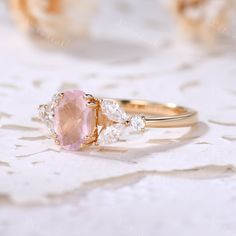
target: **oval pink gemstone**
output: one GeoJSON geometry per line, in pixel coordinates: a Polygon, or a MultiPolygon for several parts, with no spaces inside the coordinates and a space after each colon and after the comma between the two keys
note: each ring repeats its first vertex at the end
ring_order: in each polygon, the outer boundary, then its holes
{"type": "Polygon", "coordinates": [[[92,134],[95,128],[96,124],[96,120],[95,111],[92,109],[87,107],[86,102],[84,98],[85,92],[78,90],[71,90],[64,92],[64,97],[60,100],[59,105],[55,108],[54,129],[58,137],[59,142],[62,147],[68,150],[79,150],[81,146],[84,142],[86,136],[88,136],[92,134]]]}

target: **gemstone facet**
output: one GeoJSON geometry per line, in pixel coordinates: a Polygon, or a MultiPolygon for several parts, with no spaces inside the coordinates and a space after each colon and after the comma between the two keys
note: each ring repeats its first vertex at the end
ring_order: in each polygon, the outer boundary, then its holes
{"type": "Polygon", "coordinates": [[[85,94],[83,91],[77,90],[69,90],[64,93],[58,104],[54,109],[54,124],[53,122],[55,132],[58,140],[60,144],[64,149],[71,150],[79,150],[82,144],[84,144],[86,137],[92,135],[96,127],[96,118],[95,111],[87,106],[87,102],[84,98],[85,94]]]}
{"type": "Polygon", "coordinates": [[[141,116],[136,115],[130,118],[132,119],[130,121],[132,129],[136,132],[140,132],[144,130],[145,128],[145,121],[143,117],[141,116]]]}

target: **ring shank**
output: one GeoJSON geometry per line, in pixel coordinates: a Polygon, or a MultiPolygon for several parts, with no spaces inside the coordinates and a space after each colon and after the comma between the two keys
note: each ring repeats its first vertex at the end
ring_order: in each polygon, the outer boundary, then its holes
{"type": "Polygon", "coordinates": [[[128,113],[133,114],[144,115],[146,123],[146,127],[158,128],[171,127],[184,127],[194,125],[198,120],[197,116],[197,112],[191,109],[184,107],[178,106],[175,104],[169,103],[165,104],[149,102],[140,100],[117,100],[121,107],[128,113]]]}

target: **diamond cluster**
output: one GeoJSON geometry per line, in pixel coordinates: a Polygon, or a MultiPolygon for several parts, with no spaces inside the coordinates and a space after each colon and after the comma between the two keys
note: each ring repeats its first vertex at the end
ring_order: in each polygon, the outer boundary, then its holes
{"type": "Polygon", "coordinates": [[[145,127],[145,121],[144,117],[136,115],[134,116],[130,116],[123,110],[121,108],[117,102],[113,100],[107,99],[105,99],[101,101],[101,108],[102,112],[107,118],[115,123],[115,124],[112,125],[102,129],[99,135],[98,140],[98,144],[111,144],[116,142],[120,140],[121,137],[126,129],[127,128],[131,128],[131,131],[136,132],[140,132],[144,131],[145,127]]]}
{"type": "Polygon", "coordinates": [[[50,103],[44,105],[40,105],[38,109],[40,119],[46,124],[50,133],[50,135],[55,135],[55,133],[53,125],[55,113],[55,108],[58,104],[60,99],[61,99],[61,94],[58,94],[54,95],[50,103]]]}

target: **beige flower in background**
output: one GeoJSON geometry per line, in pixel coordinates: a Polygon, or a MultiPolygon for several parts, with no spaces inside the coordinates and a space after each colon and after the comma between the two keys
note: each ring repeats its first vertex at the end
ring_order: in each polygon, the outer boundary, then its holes
{"type": "Polygon", "coordinates": [[[234,0],[172,0],[172,9],[177,19],[177,23],[182,33],[184,33],[188,38],[205,42],[209,43],[213,43],[217,40],[218,36],[227,36],[230,34],[229,30],[229,26],[231,19],[231,15],[233,7],[235,7],[234,0]]]}
{"type": "Polygon", "coordinates": [[[88,35],[90,24],[95,12],[97,5],[97,0],[11,0],[10,5],[12,10],[12,14],[18,24],[24,29],[32,34],[37,35],[48,40],[61,40],[61,41],[81,37],[85,37],[88,35]]]}

